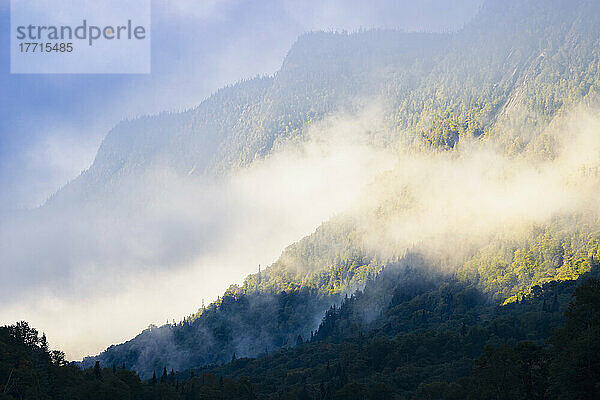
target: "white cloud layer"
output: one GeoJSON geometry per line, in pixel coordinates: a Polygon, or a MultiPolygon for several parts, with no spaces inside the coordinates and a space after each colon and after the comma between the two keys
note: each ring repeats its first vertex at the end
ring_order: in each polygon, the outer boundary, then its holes
{"type": "Polygon", "coordinates": [[[123,182],[123,193],[115,192],[98,204],[69,204],[63,207],[45,207],[29,214],[11,219],[0,228],[0,265],[11,265],[2,283],[0,320],[9,322],[23,318],[46,332],[54,345],[67,351],[70,357],[77,358],[99,352],[109,344],[127,339],[149,324],[183,317],[195,311],[203,299],[212,300],[228,286],[256,269],[258,264],[266,265],[274,261],[285,246],[311,232],[322,222],[339,212],[356,206],[360,193],[377,175],[392,167],[394,159],[384,150],[370,146],[367,134],[377,122],[373,110],[356,117],[333,117],[309,129],[307,142],[286,146],[282,150],[221,182],[211,183],[174,175],[168,171],[155,171],[134,182],[123,182]]]}

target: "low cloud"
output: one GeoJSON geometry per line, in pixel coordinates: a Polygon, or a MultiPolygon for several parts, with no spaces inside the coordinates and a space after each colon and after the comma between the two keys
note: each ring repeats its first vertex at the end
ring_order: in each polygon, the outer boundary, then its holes
{"type": "Polygon", "coordinates": [[[600,181],[600,113],[588,108],[579,108],[568,115],[559,117],[530,146],[518,155],[508,156],[497,148],[493,140],[466,140],[453,152],[406,152],[400,155],[396,168],[370,188],[368,200],[365,200],[359,227],[364,234],[367,247],[389,258],[401,256],[407,250],[419,249],[425,254],[450,269],[459,266],[473,251],[491,240],[493,235],[502,234],[515,236],[534,225],[548,223],[553,217],[580,214],[595,218],[599,216],[596,195],[600,181]],[[542,140],[549,146],[538,146],[542,140]]]}
{"type": "Polygon", "coordinates": [[[370,136],[381,120],[379,109],[375,106],[356,116],[334,116],[307,129],[305,140],[285,145],[268,157],[221,180],[200,179],[192,176],[179,176],[168,170],[145,171],[144,175],[124,178],[105,196],[74,202],[62,201],[4,220],[0,228],[0,265],[9,266],[2,282],[0,320],[9,322],[24,318],[47,333],[53,345],[65,350],[71,358],[97,353],[110,344],[128,339],[150,323],[160,324],[168,320],[183,318],[196,310],[203,299],[213,300],[231,283],[240,282],[245,275],[255,271],[259,264],[271,264],[288,244],[310,233],[321,223],[336,214],[356,207],[361,193],[376,176],[393,167],[394,158],[384,149],[371,146],[370,136]]]}

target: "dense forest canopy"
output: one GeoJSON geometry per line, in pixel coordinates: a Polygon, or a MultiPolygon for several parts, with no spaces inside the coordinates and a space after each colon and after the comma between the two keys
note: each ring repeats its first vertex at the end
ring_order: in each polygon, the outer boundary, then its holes
{"type": "Polygon", "coordinates": [[[553,282],[538,286],[511,305],[500,307],[489,301],[475,287],[419,270],[408,276],[397,265],[383,276],[370,282],[365,289],[345,298],[339,307],[333,306],[327,311],[317,331],[305,338],[299,335],[292,347],[270,352],[267,348],[258,358],[238,358],[234,352],[228,363],[176,372],[166,366],[154,370],[144,382],[124,364],[101,366],[99,360],[85,370],[66,363],[61,352],[48,350],[46,339],[24,322],[0,328],[0,349],[4,357],[0,360],[1,398],[6,399],[250,399],[521,399],[595,399],[599,395],[600,359],[596,350],[600,337],[600,282],[597,269],[576,281],[553,282]],[[373,321],[365,326],[364,312],[378,302],[382,307],[373,321]],[[393,294],[389,302],[380,303],[389,294],[393,294]]]}

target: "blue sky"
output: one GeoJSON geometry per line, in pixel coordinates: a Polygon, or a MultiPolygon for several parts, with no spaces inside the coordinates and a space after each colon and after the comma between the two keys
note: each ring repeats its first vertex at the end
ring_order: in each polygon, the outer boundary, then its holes
{"type": "Polygon", "coordinates": [[[256,74],[270,74],[276,71],[287,51],[297,36],[305,31],[324,29],[349,30],[374,27],[400,28],[410,30],[438,30],[458,27],[475,13],[480,0],[373,1],[367,2],[352,0],[319,1],[275,0],[244,1],[232,0],[153,0],[152,53],[152,73],[148,75],[11,75],[9,53],[9,0],[0,0],[0,87],[3,93],[0,102],[0,211],[36,206],[42,203],[46,197],[89,165],[103,136],[121,119],[166,110],[179,110],[195,105],[219,87],[256,74]]]}

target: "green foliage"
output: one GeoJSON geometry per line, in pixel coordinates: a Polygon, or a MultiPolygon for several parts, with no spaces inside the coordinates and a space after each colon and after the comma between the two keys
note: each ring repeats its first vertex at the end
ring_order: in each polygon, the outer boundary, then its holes
{"type": "Polygon", "coordinates": [[[130,399],[132,395],[142,394],[142,385],[139,378],[134,372],[119,368],[115,370],[97,367],[83,371],[77,367],[65,364],[63,352],[48,350],[45,336],[40,337],[37,331],[24,322],[20,322],[15,325],[0,327],[0,382],[0,392],[4,399],[130,399]]]}
{"type": "MultiPolygon", "coordinates": [[[[561,347],[544,347],[544,341],[550,337],[550,344],[562,340],[562,333],[551,335],[551,331],[563,323],[562,312],[574,292],[577,300],[568,307],[566,328],[579,332],[562,347],[586,337],[586,333],[580,333],[582,324],[597,320],[597,281],[592,279],[575,290],[576,283],[572,281],[547,283],[515,303],[499,307],[488,301],[473,287],[449,278],[422,275],[411,278],[399,271],[395,277],[390,275],[376,279],[363,290],[344,300],[340,307],[332,307],[326,314],[319,329],[309,343],[256,359],[238,359],[227,365],[216,365],[193,371],[194,375],[229,376],[235,379],[249,376],[258,399],[280,398],[296,399],[304,393],[310,398],[355,398],[474,399],[538,399],[563,398],[552,394],[554,380],[561,379],[565,393],[580,384],[576,377],[590,380],[571,397],[589,390],[600,381],[594,361],[592,375],[581,369],[564,367],[573,374],[561,378],[556,368],[565,364],[559,356],[561,347]],[[381,289],[389,290],[393,286],[394,298],[373,321],[357,320],[364,307],[382,296],[381,289]],[[558,299],[559,307],[553,309],[550,305],[552,299],[558,299]],[[473,304],[472,295],[479,299],[473,304]]],[[[582,348],[579,352],[565,351],[564,355],[583,367],[594,354],[586,355],[582,348]]],[[[180,380],[185,378],[189,373],[179,373],[180,380]]]]}
{"type": "Polygon", "coordinates": [[[462,279],[476,282],[483,291],[492,295],[500,300],[515,301],[518,295],[530,292],[532,287],[554,280],[573,280],[597,266],[600,261],[600,233],[597,229],[598,225],[596,219],[583,216],[565,216],[555,219],[549,224],[532,228],[523,235],[514,237],[499,236],[490,241],[489,245],[483,247],[459,269],[458,276],[462,279]]]}
{"type": "Polygon", "coordinates": [[[565,314],[567,319],[565,327],[558,331],[551,340],[553,351],[550,382],[550,392],[555,398],[570,399],[592,399],[600,397],[600,280],[592,279],[585,284],[577,288],[575,292],[575,301],[570,304],[565,314]]]}
{"type": "Polygon", "coordinates": [[[232,357],[230,363],[168,374],[165,366],[158,380],[156,372],[151,380],[143,383],[136,374],[123,368],[102,368],[100,364],[85,370],[56,361],[42,337],[25,323],[0,328],[0,380],[7,383],[0,387],[5,399],[215,399],[344,399],[348,398],[369,399],[505,399],[596,398],[600,380],[600,359],[596,348],[600,338],[600,280],[583,278],[579,287],[572,281],[546,283],[519,301],[500,307],[486,299],[474,286],[462,283],[451,277],[416,272],[399,265],[368,283],[364,290],[344,299],[340,306],[332,307],[311,339],[290,349],[282,349],[255,359],[232,357]],[[364,308],[376,302],[382,310],[372,319],[364,319],[364,308]],[[552,335],[551,331],[563,322],[561,310],[566,310],[566,324],[552,335]],[[557,299],[557,308],[550,305],[552,299],[557,299]],[[575,300],[566,307],[573,293],[575,300]]]}

